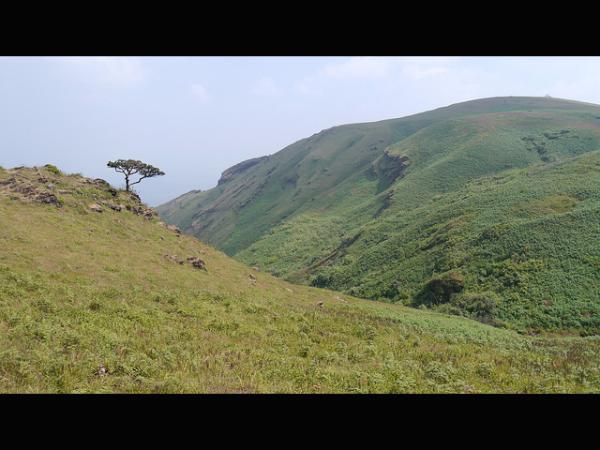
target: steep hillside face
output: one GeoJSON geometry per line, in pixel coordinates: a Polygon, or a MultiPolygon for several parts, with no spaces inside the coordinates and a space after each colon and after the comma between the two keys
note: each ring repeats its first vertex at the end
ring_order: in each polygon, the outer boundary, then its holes
{"type": "MultiPolygon", "coordinates": [[[[159,207],[160,215],[239,259],[295,282],[337,289],[363,297],[431,307],[522,330],[555,329],[593,333],[600,332],[596,286],[600,281],[597,271],[586,269],[578,252],[568,268],[558,248],[570,248],[569,255],[579,251],[572,246],[579,236],[597,241],[596,226],[574,234],[571,223],[585,210],[591,225],[596,205],[595,151],[600,149],[600,106],[550,98],[509,97],[475,100],[404,118],[372,123],[335,127],[298,142],[261,161],[209,191],[189,195],[159,207]],[[461,278],[460,286],[441,293],[439,278],[461,278]],[[492,228],[499,227],[505,232],[507,248],[500,249],[492,228]],[[507,269],[521,282],[501,281],[507,269]],[[554,250],[536,244],[551,238],[554,250]],[[515,180],[501,188],[496,178],[515,180]],[[544,210],[545,202],[565,204],[544,210]],[[576,272],[577,287],[568,290],[576,272]],[[517,258],[516,267],[504,268],[517,258]]],[[[593,245],[585,250],[591,259],[600,257],[593,245]]]]}
{"type": "MultiPolygon", "coordinates": [[[[64,175],[51,166],[41,168],[0,170],[0,392],[598,392],[600,388],[600,341],[595,337],[573,338],[528,337],[466,319],[365,300],[322,289],[292,285],[244,265],[195,239],[163,224],[135,196],[114,189],[101,180],[90,180],[77,175],[64,175]]],[[[549,208],[569,208],[568,199],[553,199],[549,208]]],[[[547,204],[537,205],[541,215],[547,204]]]]}

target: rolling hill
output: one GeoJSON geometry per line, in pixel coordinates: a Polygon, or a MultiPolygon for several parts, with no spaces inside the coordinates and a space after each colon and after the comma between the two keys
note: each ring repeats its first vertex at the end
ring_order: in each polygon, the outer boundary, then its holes
{"type": "Polygon", "coordinates": [[[294,285],[249,267],[159,221],[154,212],[133,195],[112,188],[105,181],[64,174],[54,167],[0,169],[0,392],[540,392],[598,392],[600,388],[600,340],[596,337],[532,337],[494,328],[469,319],[365,300],[323,289],[294,285]]]}
{"type": "Polygon", "coordinates": [[[403,118],[334,127],[297,142],[272,155],[243,162],[225,171],[217,187],[207,191],[187,193],[157,209],[162,217],[239,260],[293,282],[334,289],[352,295],[467,316],[494,325],[529,333],[552,332],[583,334],[600,334],[600,105],[551,98],[503,97],[470,101],[403,118]]]}

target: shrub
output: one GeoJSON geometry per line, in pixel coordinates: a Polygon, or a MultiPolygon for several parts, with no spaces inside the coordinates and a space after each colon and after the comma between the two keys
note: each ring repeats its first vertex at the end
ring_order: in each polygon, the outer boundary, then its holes
{"type": "Polygon", "coordinates": [[[452,305],[465,312],[470,317],[482,321],[488,321],[494,319],[499,301],[497,294],[490,292],[482,292],[480,293],[466,293],[455,296],[452,300],[452,305]]]}
{"type": "Polygon", "coordinates": [[[310,285],[316,287],[323,288],[329,286],[331,282],[331,280],[329,276],[321,274],[319,274],[312,278],[310,285]]]}
{"type": "Polygon", "coordinates": [[[52,173],[56,175],[60,175],[61,173],[61,171],[55,166],[51,164],[47,164],[43,167],[47,170],[52,173]]]}
{"type": "Polygon", "coordinates": [[[447,273],[434,277],[427,281],[422,289],[415,298],[415,303],[418,305],[432,306],[447,303],[451,300],[452,296],[462,291],[464,287],[464,278],[458,272],[447,272],[447,273]]]}

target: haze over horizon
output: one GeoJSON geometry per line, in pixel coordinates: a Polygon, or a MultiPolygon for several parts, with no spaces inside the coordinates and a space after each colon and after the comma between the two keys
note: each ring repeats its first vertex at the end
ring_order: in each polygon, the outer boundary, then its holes
{"type": "Polygon", "coordinates": [[[500,57],[259,57],[131,57],[2,57],[0,61],[0,165],[6,167],[52,163],[67,172],[81,172],[86,176],[103,178],[118,186],[123,184],[121,177],[105,166],[108,160],[122,158],[140,159],[161,168],[168,175],[136,185],[144,200],[152,205],[160,204],[193,189],[208,189],[215,186],[222,171],[245,159],[271,154],[298,140],[336,125],[396,118],[482,97],[511,96],[550,96],[600,104],[597,82],[600,77],[600,58],[500,57]]]}

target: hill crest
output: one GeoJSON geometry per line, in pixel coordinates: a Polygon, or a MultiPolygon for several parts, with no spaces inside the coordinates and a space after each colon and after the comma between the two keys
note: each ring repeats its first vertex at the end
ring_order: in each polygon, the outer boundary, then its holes
{"type": "MultiPolygon", "coordinates": [[[[500,266],[481,268],[483,262],[468,256],[481,250],[474,232],[483,226],[483,216],[475,209],[480,193],[472,188],[479,180],[516,178],[515,191],[505,193],[514,204],[497,216],[485,216],[485,227],[523,228],[523,204],[537,210],[537,205],[576,199],[574,214],[582,208],[595,215],[594,188],[586,180],[578,179],[575,170],[594,174],[594,152],[600,149],[600,106],[563,99],[527,97],[498,97],[465,102],[397,119],[335,127],[294,143],[256,164],[232,180],[199,195],[189,195],[182,201],[159,206],[161,217],[249,264],[257,264],[288,280],[341,290],[362,297],[415,304],[418,294],[441,273],[455,271],[465,278],[465,293],[501,296],[500,312],[494,316],[506,326],[515,326],[522,330],[541,329],[582,329],[595,334],[600,325],[583,317],[597,307],[593,285],[600,281],[581,267],[587,278],[578,287],[587,286],[572,303],[569,292],[559,294],[561,307],[545,308],[543,290],[555,283],[542,278],[547,275],[564,282],[572,275],[559,268],[559,258],[546,248],[522,243],[537,250],[536,258],[547,264],[530,288],[480,281],[476,272],[482,270],[496,274],[500,266]],[[560,185],[553,185],[542,170],[563,163],[574,174],[560,185]],[[441,211],[440,205],[456,203],[459,194],[473,199],[473,204],[461,204],[465,210],[441,211]],[[524,313],[511,312],[506,299],[514,295],[513,305],[523,303],[524,313]],[[528,184],[528,177],[544,185],[545,193],[528,184]],[[577,319],[569,311],[577,302],[577,319]]],[[[558,207],[553,239],[566,244],[566,235],[558,207]]],[[[507,264],[505,251],[493,256],[498,264],[507,264]]],[[[464,305],[453,310],[467,315],[464,305]]],[[[515,256],[522,250],[513,248],[515,256]]],[[[507,199],[496,199],[498,205],[507,199]]]]}

